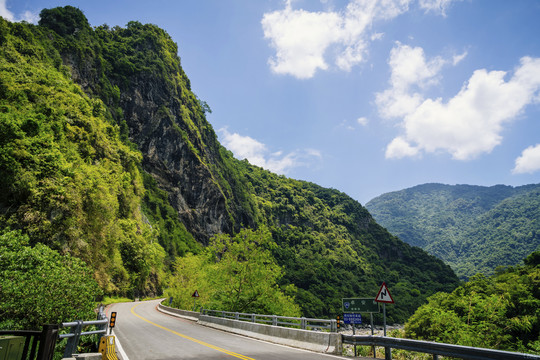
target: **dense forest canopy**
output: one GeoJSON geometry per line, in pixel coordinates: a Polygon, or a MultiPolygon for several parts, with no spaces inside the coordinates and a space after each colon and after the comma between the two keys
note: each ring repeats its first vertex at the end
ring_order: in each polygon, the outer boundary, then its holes
{"type": "Polygon", "coordinates": [[[366,206],[377,221],[402,240],[412,245],[417,246],[442,259],[453,268],[457,275],[464,279],[479,273],[492,275],[498,266],[518,265],[526,256],[540,248],[540,184],[515,187],[499,185],[490,187],[463,185],[424,184],[400,191],[384,194],[368,202],[366,206]]]}
{"type": "Polygon", "coordinates": [[[450,294],[439,293],[429,298],[428,304],[421,306],[408,321],[405,327],[407,337],[461,345],[540,354],[540,252],[534,252],[524,260],[524,265],[502,269],[488,279],[480,274],[473,277],[465,284],[459,287],[450,294]]]}
{"type": "MultiPolygon", "coordinates": [[[[91,26],[82,12],[73,6],[42,10],[40,24],[12,23],[0,18],[0,212],[0,230],[8,234],[15,230],[22,247],[52,252],[45,256],[61,266],[79,263],[62,259],[80,259],[90,270],[99,290],[88,287],[90,293],[127,296],[159,295],[166,288],[179,289],[180,267],[201,261],[209,272],[228,264],[225,260],[236,256],[222,251],[219,257],[209,257],[222,244],[229,242],[241,243],[238,234],[264,234],[257,270],[266,263],[274,291],[260,294],[282,301],[290,313],[300,313],[306,316],[333,316],[341,311],[341,297],[374,297],[381,283],[386,281],[397,301],[389,312],[389,322],[404,322],[427,297],[438,291],[451,291],[460,283],[452,270],[440,260],[417,248],[404,243],[377,224],[365,208],[345,194],[310,183],[286,178],[235,159],[219,142],[205,115],[210,107],[192,92],[189,80],[182,69],[177,46],[165,31],[154,25],[131,22],[125,27],[91,26]]],[[[11,271],[10,262],[1,254],[0,271],[11,271]]],[[[259,309],[256,301],[251,309],[244,300],[236,302],[246,311],[259,309]]],[[[10,302],[2,284],[0,288],[0,302],[10,302]]],[[[226,282],[216,283],[226,292],[226,282]]],[[[218,306],[218,294],[211,299],[218,306]]],[[[3,316],[16,318],[7,311],[3,316]]],[[[195,289],[183,289],[190,295],[195,289]]]]}

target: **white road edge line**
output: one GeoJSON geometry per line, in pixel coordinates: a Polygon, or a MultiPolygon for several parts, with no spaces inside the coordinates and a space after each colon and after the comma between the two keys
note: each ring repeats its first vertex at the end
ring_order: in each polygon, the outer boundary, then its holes
{"type": "Polygon", "coordinates": [[[114,329],[112,332],[115,337],[115,344],[117,349],[121,356],[122,360],[129,360],[128,356],[127,355],[124,351],[117,336],[114,333],[114,329]]]}

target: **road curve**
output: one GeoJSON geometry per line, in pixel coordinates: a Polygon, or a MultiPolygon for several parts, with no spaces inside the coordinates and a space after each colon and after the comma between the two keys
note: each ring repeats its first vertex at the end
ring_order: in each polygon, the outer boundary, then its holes
{"type": "Polygon", "coordinates": [[[306,359],[315,360],[346,359],[342,357],[311,352],[273,344],[228,333],[199,325],[194,322],[164,314],[156,310],[159,300],[152,301],[114,304],[108,308],[108,314],[112,311],[118,312],[114,333],[128,358],[122,360],[161,360],[184,359],[206,359],[210,360],[219,359],[267,360],[274,359],[306,359]]]}

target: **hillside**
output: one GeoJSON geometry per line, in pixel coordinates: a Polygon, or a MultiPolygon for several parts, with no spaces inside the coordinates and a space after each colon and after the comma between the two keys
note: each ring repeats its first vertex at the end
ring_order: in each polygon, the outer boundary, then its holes
{"type": "Polygon", "coordinates": [[[514,187],[500,185],[489,187],[461,185],[424,184],[407,189],[382,195],[368,202],[366,206],[377,221],[402,240],[412,245],[421,247],[428,252],[442,259],[453,268],[460,278],[467,278],[481,272],[486,275],[491,275],[498,266],[518,265],[530,253],[540,248],[540,184],[514,187]]]}
{"type": "Polygon", "coordinates": [[[39,25],[11,23],[0,18],[0,184],[0,230],[19,229],[32,246],[41,243],[58,252],[80,258],[94,270],[93,276],[105,294],[134,296],[161,294],[175,261],[189,253],[203,253],[213,236],[223,233],[233,235],[245,228],[266,228],[277,245],[271,253],[283,271],[280,288],[295,285],[294,299],[305,316],[330,316],[340,311],[342,297],[375,296],[381,282],[386,281],[398,303],[389,312],[390,321],[402,322],[430,295],[438,291],[455,289],[459,281],[452,270],[440,260],[401,241],[376,223],[366,209],[345,194],[309,183],[286,178],[237,160],[219,142],[205,115],[209,106],[192,92],[189,79],[182,69],[177,46],[165,31],[154,25],[131,22],[124,28],[104,25],[92,28],[80,10],[69,6],[42,11],[39,25]]]}
{"type": "Polygon", "coordinates": [[[521,265],[498,270],[492,277],[477,275],[451,293],[439,293],[429,298],[429,302],[418,309],[405,325],[405,337],[446,343],[536,354],[540,354],[540,252],[534,252],[527,257],[521,265]]]}

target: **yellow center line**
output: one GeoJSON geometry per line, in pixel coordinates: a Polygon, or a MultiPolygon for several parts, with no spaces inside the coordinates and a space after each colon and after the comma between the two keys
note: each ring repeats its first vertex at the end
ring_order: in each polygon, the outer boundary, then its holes
{"type": "Polygon", "coordinates": [[[135,313],[134,309],[141,304],[137,304],[131,308],[131,313],[137,317],[157,327],[174,334],[182,338],[189,340],[207,347],[227,354],[240,359],[247,360],[253,360],[255,359],[221,348],[213,345],[191,337],[180,333],[153,322],[143,317],[136,313],[135,313]]]}

